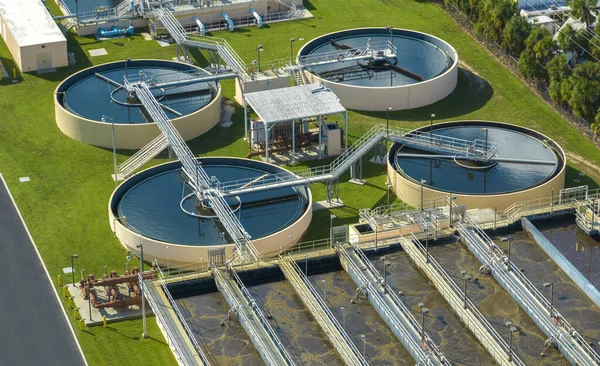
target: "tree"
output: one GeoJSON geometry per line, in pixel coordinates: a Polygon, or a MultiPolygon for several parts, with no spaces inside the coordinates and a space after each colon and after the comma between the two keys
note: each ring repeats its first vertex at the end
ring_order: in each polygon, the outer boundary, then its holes
{"type": "Polygon", "coordinates": [[[574,29],[568,24],[560,30],[558,34],[557,39],[558,45],[561,50],[566,53],[571,52],[576,53],[578,48],[575,37],[576,33],[574,29]]]}
{"type": "Polygon", "coordinates": [[[555,45],[553,40],[551,36],[546,36],[540,40],[534,45],[533,50],[536,56],[544,66],[547,63],[551,56],[555,45]]]}
{"type": "Polygon", "coordinates": [[[592,132],[596,138],[600,135],[600,109],[596,115],[594,122],[593,121],[590,125],[590,128],[592,132]]]}
{"type": "Polygon", "coordinates": [[[592,62],[585,62],[576,67],[569,79],[571,94],[569,99],[569,103],[575,114],[584,119],[591,124],[594,120],[600,107],[600,64],[592,62]]]}
{"type": "Polygon", "coordinates": [[[545,70],[533,51],[528,49],[527,49],[521,53],[518,62],[518,66],[519,72],[529,79],[539,79],[543,80],[547,78],[547,74],[545,70]]]}
{"type": "Polygon", "coordinates": [[[570,91],[569,78],[572,73],[572,70],[568,62],[568,58],[566,54],[554,56],[547,65],[547,69],[550,79],[550,85],[549,89],[551,98],[556,104],[563,105],[567,103],[570,97],[570,91]]]}
{"type": "Polygon", "coordinates": [[[525,48],[525,41],[529,35],[531,31],[531,26],[523,17],[519,16],[513,16],[507,23],[503,31],[503,41],[502,45],[511,53],[515,55],[519,55],[525,48]]]}
{"type": "Polygon", "coordinates": [[[590,41],[588,45],[589,51],[593,57],[599,60],[600,60],[600,21],[597,21],[594,30],[595,36],[591,37],[590,41]]]}
{"type": "Polygon", "coordinates": [[[597,0],[570,0],[568,3],[571,9],[572,16],[578,19],[586,25],[586,27],[594,23],[595,17],[592,13],[596,5],[597,0]]]}
{"type": "Polygon", "coordinates": [[[533,48],[537,42],[538,42],[542,39],[547,36],[549,36],[549,32],[545,29],[536,27],[534,27],[525,41],[525,45],[526,49],[533,50],[533,48]]]}
{"type": "Polygon", "coordinates": [[[478,18],[475,28],[487,38],[492,40],[495,42],[501,42],[502,32],[509,20],[517,12],[516,3],[510,0],[482,0],[478,18]]]}

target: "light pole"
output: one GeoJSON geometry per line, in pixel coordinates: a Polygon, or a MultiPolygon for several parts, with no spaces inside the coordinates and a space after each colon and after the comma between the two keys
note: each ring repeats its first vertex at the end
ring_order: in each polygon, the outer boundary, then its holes
{"type": "Polygon", "coordinates": [[[257,52],[258,68],[258,72],[261,72],[261,65],[260,58],[260,54],[263,50],[263,47],[260,43],[257,47],[257,52]]]}
{"type": "Polygon", "coordinates": [[[308,266],[307,255],[305,252],[304,256],[305,264],[305,276],[308,277],[308,266]]]}
{"type": "Polygon", "coordinates": [[[507,271],[511,271],[511,263],[510,259],[511,255],[511,238],[509,237],[502,237],[501,240],[503,242],[508,242],[508,251],[507,256],[508,260],[507,267],[507,271]]]}
{"type": "Polygon", "coordinates": [[[125,78],[128,78],[128,64],[131,60],[131,58],[127,58],[125,61],[125,78]]]}
{"type": "Polygon", "coordinates": [[[79,23],[79,19],[78,4],[78,0],[75,0],[76,13],[77,25],[78,27],[79,23]]]}
{"type": "Polygon", "coordinates": [[[293,43],[295,40],[295,38],[290,38],[290,63],[293,64],[293,43]]]}
{"type": "Polygon", "coordinates": [[[168,272],[170,267],[169,258],[169,250],[170,246],[167,245],[166,247],[167,267],[167,272],[168,272]]]}
{"type": "Polygon", "coordinates": [[[460,272],[463,277],[464,281],[464,309],[467,309],[467,303],[468,299],[467,292],[467,282],[471,280],[472,279],[470,275],[469,276],[465,270],[461,270],[460,272]]]}
{"type": "Polygon", "coordinates": [[[341,308],[342,313],[343,329],[345,332],[345,308],[343,305],[341,308]]]}
{"type": "Polygon", "coordinates": [[[418,305],[421,309],[422,317],[421,338],[422,343],[424,341],[425,331],[424,324],[425,318],[425,314],[427,314],[429,313],[429,309],[426,307],[425,307],[424,303],[418,303],[418,305]]]}
{"type": "Polygon", "coordinates": [[[148,338],[147,330],[146,325],[145,300],[145,290],[144,273],[143,250],[143,244],[139,244],[135,247],[140,249],[140,264],[141,278],[140,282],[142,301],[142,309],[143,329],[142,338],[148,338]]]}
{"type": "Polygon", "coordinates": [[[545,282],[544,284],[543,282],[543,287],[548,288],[546,287],[550,287],[551,291],[550,308],[550,316],[554,315],[553,314],[553,287],[554,283],[552,282],[545,282]]]}
{"type": "Polygon", "coordinates": [[[363,341],[363,358],[366,358],[366,338],[364,334],[360,336],[363,341]]]}
{"type": "Polygon", "coordinates": [[[512,361],[513,357],[512,346],[512,337],[513,333],[517,331],[517,328],[513,326],[512,322],[508,321],[506,321],[505,324],[505,326],[509,328],[509,341],[508,360],[509,362],[512,361]]]}
{"type": "Polygon", "coordinates": [[[114,119],[106,116],[102,114],[101,120],[104,124],[105,123],[107,118],[111,120],[111,134],[112,140],[113,160],[113,166],[114,176],[115,188],[117,185],[117,164],[116,153],[115,132],[114,119]]]}
{"type": "Polygon", "coordinates": [[[435,119],[436,115],[432,113],[430,117],[430,133],[431,145],[433,145],[433,120],[435,119]]]}
{"type": "Polygon", "coordinates": [[[334,243],[333,223],[333,220],[337,217],[335,214],[331,214],[330,217],[330,246],[333,247],[334,243]]]}
{"type": "Polygon", "coordinates": [[[423,205],[424,197],[424,184],[428,181],[424,179],[421,179],[420,182],[420,211],[423,212],[424,210],[423,205]]]}
{"type": "Polygon", "coordinates": [[[72,277],[72,285],[75,286],[75,279],[74,275],[75,271],[74,264],[74,259],[79,257],[78,256],[77,254],[72,254],[71,257],[72,267],[71,265],[72,277]]]}
{"type": "Polygon", "coordinates": [[[326,291],[326,281],[324,280],[320,281],[322,282],[323,290],[324,297],[324,301],[326,301],[327,294],[326,291]]]}

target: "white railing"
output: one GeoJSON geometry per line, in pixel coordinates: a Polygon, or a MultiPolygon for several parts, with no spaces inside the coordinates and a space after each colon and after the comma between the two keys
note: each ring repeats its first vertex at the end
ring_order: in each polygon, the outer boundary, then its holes
{"type": "Polygon", "coordinates": [[[560,320],[557,324],[549,314],[550,303],[512,261],[508,261],[507,257],[504,253],[475,222],[467,219],[468,228],[461,223],[456,223],[458,228],[461,238],[482,264],[488,265],[493,276],[532,319],[545,334],[556,343],[560,351],[570,362],[590,366],[600,364],[600,356],[560,313],[556,308],[552,306],[553,314],[560,320]]]}
{"type": "Polygon", "coordinates": [[[302,299],[307,302],[307,306],[317,321],[329,338],[333,345],[340,354],[345,363],[351,365],[368,365],[368,363],[346,332],[343,326],[341,326],[323,299],[306,276],[300,269],[290,253],[286,258],[280,255],[279,260],[282,270],[302,299]]]}
{"type": "MultiPolygon", "coordinates": [[[[509,350],[507,344],[481,313],[473,302],[467,299],[467,309],[464,309],[464,293],[456,284],[439,263],[429,254],[420,241],[412,234],[410,241],[401,235],[400,240],[403,248],[416,265],[423,270],[427,276],[432,282],[440,293],[473,334],[496,361],[502,365],[509,365],[508,356],[509,350]]],[[[517,357],[513,355],[513,362],[517,365],[524,366],[525,364],[517,357]]]]}

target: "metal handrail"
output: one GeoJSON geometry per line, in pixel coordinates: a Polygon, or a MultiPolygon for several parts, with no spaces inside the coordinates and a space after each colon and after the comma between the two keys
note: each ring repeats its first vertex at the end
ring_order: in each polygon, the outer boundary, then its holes
{"type": "MultiPolygon", "coordinates": [[[[550,307],[550,303],[524,274],[520,271],[518,266],[508,259],[503,252],[475,222],[468,220],[467,223],[472,230],[470,230],[460,223],[456,224],[460,233],[482,257],[487,257],[490,266],[507,266],[511,271],[506,273],[512,274],[518,282],[513,290],[517,291],[521,285],[523,291],[523,296],[519,298],[520,302],[530,317],[534,317],[534,313],[545,313],[550,307]],[[487,247],[487,251],[481,247],[479,239],[487,247]],[[536,301],[540,306],[534,305],[536,301]]],[[[585,362],[581,357],[589,357],[596,365],[600,363],[600,356],[561,314],[554,306],[553,311],[561,320],[562,328],[552,322],[549,316],[546,315],[537,317],[540,326],[544,328],[558,342],[562,343],[561,351],[571,359],[584,365],[593,365],[585,362]],[[572,351],[577,349],[577,347],[573,347],[571,342],[560,329],[567,329],[570,337],[578,344],[585,355],[581,355],[577,351],[574,355],[572,351]]],[[[506,276],[507,286],[511,280],[510,276],[506,276]]],[[[503,273],[501,269],[499,273],[503,273]]]]}
{"type": "MultiPolygon", "coordinates": [[[[307,300],[320,309],[325,315],[327,319],[325,325],[333,324],[333,330],[341,336],[344,344],[348,346],[351,352],[350,355],[345,354],[344,360],[347,362],[358,362],[357,365],[368,365],[367,361],[358,349],[345,330],[339,323],[337,319],[331,311],[325,301],[320,295],[308,278],[301,270],[290,253],[286,258],[280,254],[279,258],[281,265],[288,267],[291,272],[290,275],[295,275],[293,280],[297,282],[298,278],[301,282],[299,289],[308,290],[307,300]]],[[[340,344],[340,348],[336,347],[341,354],[347,348],[340,344]]],[[[330,337],[332,343],[337,341],[331,337],[330,337]]],[[[330,327],[327,328],[331,331],[330,327]]]]}
{"type": "Polygon", "coordinates": [[[295,365],[295,364],[291,356],[287,350],[283,345],[276,333],[267,320],[262,311],[258,306],[255,306],[256,302],[246,287],[241,280],[237,273],[233,267],[229,266],[229,270],[245,298],[248,303],[252,304],[251,308],[257,315],[260,322],[263,326],[281,354],[286,361],[288,365],[295,365]]]}
{"type": "MultiPolygon", "coordinates": [[[[362,250],[354,243],[349,243],[354,252],[359,258],[367,270],[386,291],[385,292],[399,309],[414,329],[419,329],[420,325],[413,315],[410,309],[405,304],[396,294],[393,290],[380,274],[362,250]]],[[[445,365],[450,365],[450,364],[443,355],[439,347],[427,333],[425,333],[425,337],[432,352],[440,364],[445,365]]]]}
{"type": "MultiPolygon", "coordinates": [[[[468,308],[474,316],[478,322],[500,347],[500,351],[503,352],[508,349],[508,345],[477,307],[468,297],[467,302],[468,308]]],[[[450,289],[455,296],[464,299],[465,295],[463,290],[457,285],[434,257],[429,254],[429,263],[438,275],[450,289]]],[[[414,234],[411,233],[411,242],[420,253],[425,257],[427,250],[414,234]]],[[[515,355],[513,355],[513,362],[518,365],[524,366],[526,364],[515,355]]],[[[464,301],[459,303],[455,301],[455,306],[463,306],[464,301]]],[[[471,330],[479,340],[484,343],[483,339],[479,337],[475,334],[475,330],[471,330]]],[[[403,242],[407,244],[410,243],[406,238],[402,237],[403,242]]],[[[492,344],[491,347],[495,348],[492,344]]]]}

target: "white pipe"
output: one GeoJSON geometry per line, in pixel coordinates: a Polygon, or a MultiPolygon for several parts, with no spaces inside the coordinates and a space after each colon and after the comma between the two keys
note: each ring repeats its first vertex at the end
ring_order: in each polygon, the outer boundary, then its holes
{"type": "Polygon", "coordinates": [[[205,35],[206,31],[204,24],[201,22],[197,16],[194,16],[193,19],[196,23],[198,27],[200,33],[203,37],[205,35]]]}
{"type": "Polygon", "coordinates": [[[250,8],[250,12],[255,18],[257,22],[257,26],[260,28],[262,28],[263,24],[262,17],[258,14],[254,8],[250,8]]]}

